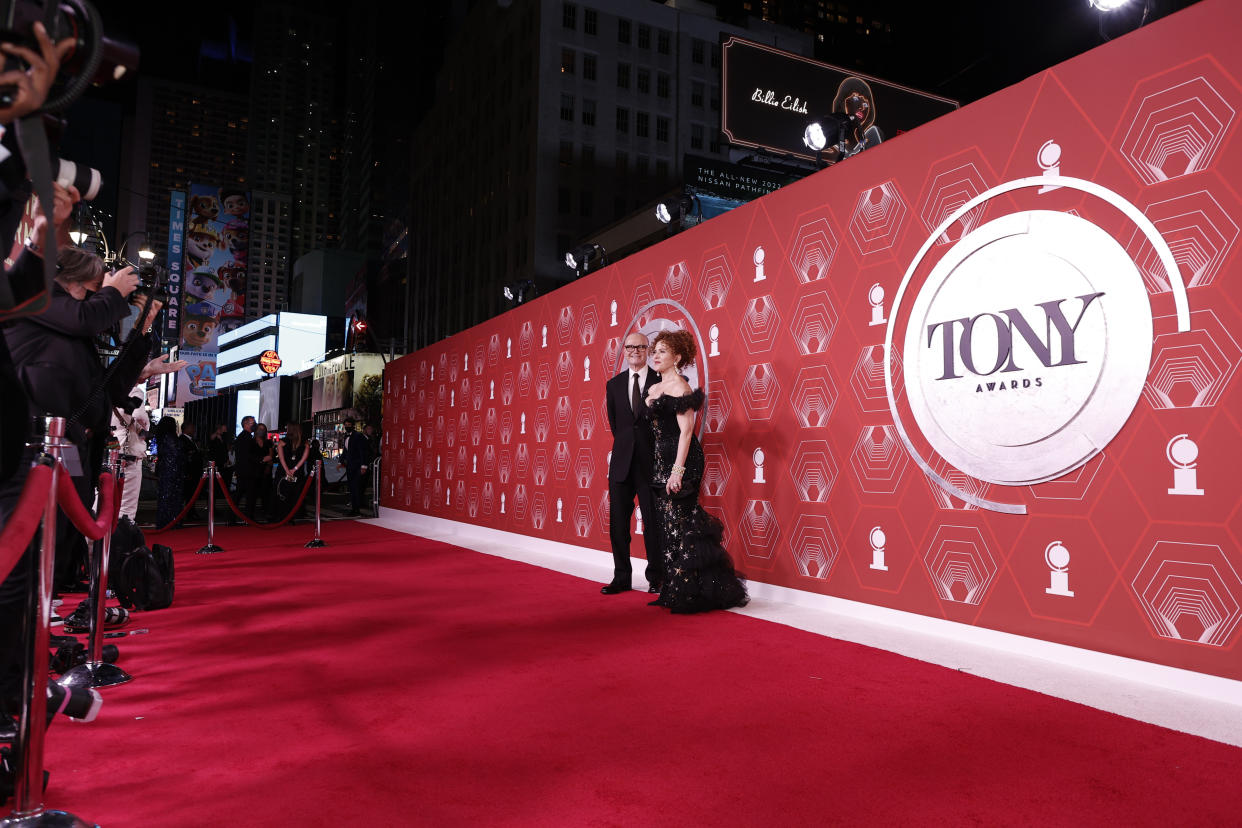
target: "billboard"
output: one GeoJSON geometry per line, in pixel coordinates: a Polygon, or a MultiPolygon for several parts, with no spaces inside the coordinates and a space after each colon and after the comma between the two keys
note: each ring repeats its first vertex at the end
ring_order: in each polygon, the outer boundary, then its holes
{"type": "Polygon", "coordinates": [[[731,143],[814,160],[815,154],[802,140],[808,125],[837,113],[854,114],[858,132],[843,137],[843,146],[834,152],[830,145],[823,158],[832,163],[956,109],[956,102],[732,36],[722,44],[722,130],[731,143]]]}
{"type": "Polygon", "coordinates": [[[170,213],[167,266],[167,286],[169,297],[166,308],[162,338],[170,346],[177,345],[180,332],[183,273],[183,267],[186,196],[183,191],[173,191],[170,195],[170,213]]]}
{"type": "Polygon", "coordinates": [[[168,325],[176,327],[180,356],[191,363],[177,377],[175,405],[182,406],[188,401],[214,395],[218,335],[241,325],[244,320],[249,231],[250,195],[240,187],[193,184],[188,195],[173,192],[173,211],[180,209],[181,222],[170,221],[170,288],[174,287],[173,264],[180,268],[180,291],[172,301],[168,325]],[[176,226],[184,227],[184,243],[172,237],[176,226]],[[182,249],[182,256],[174,256],[172,250],[182,249]]]}

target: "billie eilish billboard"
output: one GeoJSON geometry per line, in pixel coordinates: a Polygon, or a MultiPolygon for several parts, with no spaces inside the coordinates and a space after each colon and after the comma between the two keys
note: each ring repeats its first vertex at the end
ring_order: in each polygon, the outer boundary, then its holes
{"type": "MultiPolygon", "coordinates": [[[[189,401],[214,395],[218,335],[241,325],[244,321],[246,278],[249,242],[250,193],[240,187],[194,184],[184,202],[184,238],[178,308],[179,324],[177,330],[180,357],[190,364],[178,374],[174,406],[180,407],[189,401]]],[[[185,198],[184,194],[174,192],[174,209],[179,197],[185,198]]]]}

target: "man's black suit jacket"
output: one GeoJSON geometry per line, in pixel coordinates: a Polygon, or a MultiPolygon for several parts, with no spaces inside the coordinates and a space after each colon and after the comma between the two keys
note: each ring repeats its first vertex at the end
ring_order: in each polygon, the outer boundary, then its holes
{"type": "MultiPolygon", "coordinates": [[[[609,380],[606,385],[606,406],[609,423],[614,439],[612,454],[609,466],[609,480],[619,482],[629,478],[632,463],[637,461],[639,471],[643,478],[638,484],[650,481],[654,450],[654,440],[645,404],[636,417],[632,409],[630,381],[631,371],[628,369],[609,380]]],[[[643,386],[643,393],[658,381],[658,373],[648,368],[646,381],[643,386]]]]}

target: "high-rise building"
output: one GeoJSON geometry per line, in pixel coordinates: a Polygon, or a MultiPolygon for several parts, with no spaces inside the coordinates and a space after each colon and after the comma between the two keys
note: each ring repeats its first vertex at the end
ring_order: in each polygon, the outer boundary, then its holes
{"type": "Polygon", "coordinates": [[[340,116],[342,44],[336,15],[316,12],[304,4],[273,2],[260,4],[254,11],[254,58],[251,85],[251,123],[248,161],[253,192],[250,232],[250,263],[246,315],[252,317],[280,310],[288,301],[292,262],[308,251],[338,246],[341,196],[342,121],[340,116]]]}
{"type": "Polygon", "coordinates": [[[122,238],[140,231],[147,233],[145,243],[156,252],[158,261],[166,263],[169,229],[170,191],[187,191],[191,183],[248,186],[246,161],[249,120],[249,100],[243,93],[143,77],[138,82],[134,121],[127,125],[121,169],[124,185],[121,191],[119,215],[122,238]]]}
{"type": "Polygon", "coordinates": [[[641,0],[604,3],[575,0],[516,0],[511,3],[475,3],[447,47],[434,104],[416,134],[413,151],[410,294],[407,306],[411,348],[427,344],[492,316],[508,305],[501,292],[505,284],[532,280],[546,289],[573,276],[562,262],[566,250],[586,234],[652,201],[678,184],[685,153],[726,159],[729,149],[720,134],[720,36],[732,34],[810,56],[813,36],[751,18],[746,27],[717,22],[714,8],[688,0],[665,4],[641,0]]]}

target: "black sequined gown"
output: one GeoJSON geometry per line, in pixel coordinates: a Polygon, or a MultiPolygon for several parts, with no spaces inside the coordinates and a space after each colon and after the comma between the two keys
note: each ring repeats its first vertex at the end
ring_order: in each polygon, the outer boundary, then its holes
{"type": "Polygon", "coordinates": [[[675,463],[680,433],[677,418],[678,413],[703,408],[704,395],[701,389],[681,397],[661,396],[649,401],[655,448],[652,478],[655,507],[662,523],[666,579],[662,586],[658,603],[676,613],[692,613],[743,606],[748,600],[745,584],[735,571],[731,559],[722,544],[723,526],[697,503],[697,497],[704,470],[704,454],[697,437],[693,435],[685,466],[681,491],[670,497],[665,488],[672,467],[675,463]]]}

